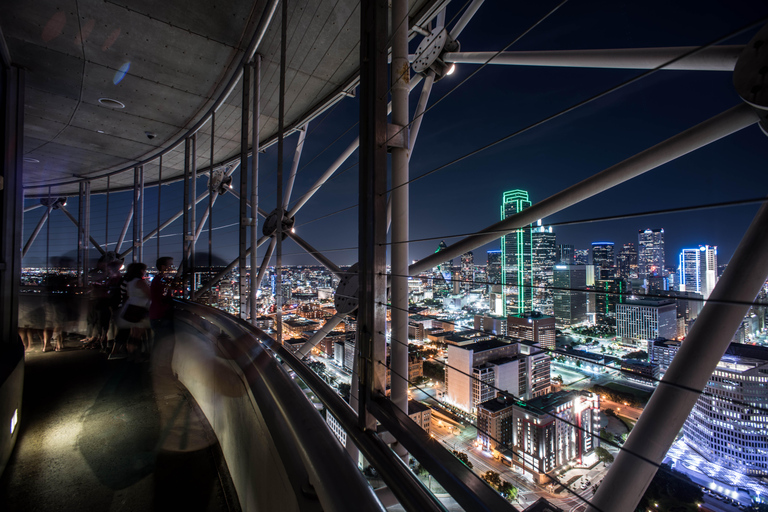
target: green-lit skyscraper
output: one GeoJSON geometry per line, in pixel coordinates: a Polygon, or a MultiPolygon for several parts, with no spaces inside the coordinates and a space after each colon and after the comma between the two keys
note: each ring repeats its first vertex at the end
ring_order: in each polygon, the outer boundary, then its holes
{"type": "MultiPolygon", "coordinates": [[[[532,305],[531,297],[532,285],[532,226],[528,225],[502,237],[501,243],[503,272],[502,270],[503,288],[511,300],[511,304],[507,306],[507,314],[521,314],[531,311],[532,305]]],[[[501,208],[501,220],[505,219],[531,206],[527,191],[513,190],[504,193],[501,208]]]]}

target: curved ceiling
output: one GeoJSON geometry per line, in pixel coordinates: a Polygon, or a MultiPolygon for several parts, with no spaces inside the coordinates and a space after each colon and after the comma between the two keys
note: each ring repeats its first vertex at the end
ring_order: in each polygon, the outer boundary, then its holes
{"type": "MultiPolygon", "coordinates": [[[[54,194],[77,194],[79,179],[90,179],[93,192],[107,190],[106,175],[152,158],[181,138],[204,117],[240,69],[240,63],[260,24],[268,21],[271,1],[197,0],[156,2],[151,0],[6,0],[0,4],[0,25],[13,63],[26,69],[24,149],[24,184],[29,196],[47,193],[49,184],[54,194]]],[[[286,125],[293,128],[334,102],[355,85],[359,61],[359,2],[352,0],[290,0],[287,30],[286,125]]],[[[277,8],[256,51],[262,56],[260,139],[267,142],[277,134],[281,9],[277,8]]],[[[223,162],[239,155],[241,89],[237,85],[217,110],[213,149],[213,162],[223,162]]],[[[445,1],[416,0],[412,2],[410,25],[425,23],[445,1]]],[[[180,147],[163,155],[162,180],[183,174],[184,150],[180,147]]],[[[198,169],[211,162],[210,122],[206,122],[198,133],[198,169]]],[[[110,176],[110,188],[132,187],[133,172],[110,176]]],[[[145,181],[156,181],[161,171],[157,161],[145,165],[145,181]]]]}

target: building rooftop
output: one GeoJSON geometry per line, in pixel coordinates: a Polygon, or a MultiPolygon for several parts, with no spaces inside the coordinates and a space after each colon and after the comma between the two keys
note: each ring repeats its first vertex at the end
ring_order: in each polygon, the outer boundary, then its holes
{"type": "Polygon", "coordinates": [[[753,359],[763,361],[768,361],[768,347],[758,346],[739,343],[731,343],[725,353],[724,358],[728,356],[753,359]]]}
{"type": "Polygon", "coordinates": [[[606,358],[601,354],[597,354],[590,352],[582,350],[572,349],[567,349],[564,351],[568,354],[578,358],[585,359],[592,361],[599,362],[604,360],[606,358]]]}
{"type": "Polygon", "coordinates": [[[656,307],[668,305],[674,305],[675,303],[673,300],[667,299],[636,298],[627,298],[623,305],[636,306],[643,306],[656,307]]]}
{"type": "Polygon", "coordinates": [[[511,344],[494,339],[492,340],[485,340],[473,343],[460,347],[466,350],[471,350],[476,353],[485,351],[490,350],[511,344]]]}
{"type": "Polygon", "coordinates": [[[408,400],[408,413],[409,415],[431,410],[431,408],[415,400],[408,400]]]}
{"type": "Polygon", "coordinates": [[[550,319],[554,319],[554,316],[546,315],[537,311],[533,311],[535,312],[531,312],[520,314],[512,314],[508,315],[508,318],[529,319],[535,320],[550,319]]]}
{"type": "Polygon", "coordinates": [[[482,403],[476,407],[481,408],[493,413],[498,412],[512,406],[512,405],[516,403],[520,403],[519,400],[513,399],[502,395],[495,398],[482,403]]]}
{"type": "Polygon", "coordinates": [[[575,399],[578,396],[584,395],[588,396],[592,393],[585,391],[559,391],[554,393],[550,393],[528,401],[526,402],[524,407],[532,409],[536,411],[542,411],[548,413],[560,406],[575,399]]]}

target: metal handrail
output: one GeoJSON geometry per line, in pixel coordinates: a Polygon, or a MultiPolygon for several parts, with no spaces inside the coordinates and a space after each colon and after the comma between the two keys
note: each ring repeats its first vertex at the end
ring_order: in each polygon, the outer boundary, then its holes
{"type": "Polygon", "coordinates": [[[210,333],[210,325],[219,330],[224,335],[217,338],[219,346],[241,370],[246,379],[251,393],[263,413],[263,419],[269,429],[286,470],[300,466],[307,475],[310,482],[291,482],[297,487],[296,492],[306,502],[306,496],[316,492],[323,511],[350,512],[384,510],[375,493],[342,446],[335,439],[322,418],[270,352],[260,343],[255,342],[257,338],[251,326],[215,308],[175,299],[174,304],[178,320],[194,324],[202,331],[210,333]],[[307,488],[307,484],[313,484],[315,489],[307,488]]]}
{"type": "MultiPolygon", "coordinates": [[[[465,510],[482,511],[508,511],[517,510],[505,500],[464,464],[433,439],[409,417],[385,398],[381,397],[374,400],[371,412],[382,424],[429,472],[465,510]]],[[[409,470],[406,479],[402,472],[404,466],[399,457],[385,445],[381,439],[369,431],[362,431],[358,426],[357,415],[343,399],[330,389],[326,383],[299,358],[258,328],[251,327],[255,334],[304,381],[336,418],[361,451],[382,476],[385,481],[407,510],[434,510],[426,506],[437,501],[424,488],[409,470]],[[408,507],[405,500],[417,499],[421,502],[411,502],[414,507],[408,507]],[[402,486],[419,486],[419,490],[402,486]],[[386,447],[383,454],[380,446],[386,447]]]]}

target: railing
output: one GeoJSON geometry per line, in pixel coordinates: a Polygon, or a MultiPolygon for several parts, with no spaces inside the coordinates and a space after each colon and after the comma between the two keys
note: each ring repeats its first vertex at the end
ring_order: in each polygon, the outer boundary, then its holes
{"type": "Polygon", "coordinates": [[[360,511],[384,510],[373,491],[340,443],[336,440],[318,412],[249,325],[213,308],[192,303],[176,302],[176,340],[173,352],[173,370],[197,401],[217,435],[243,510],[360,511]]]}

